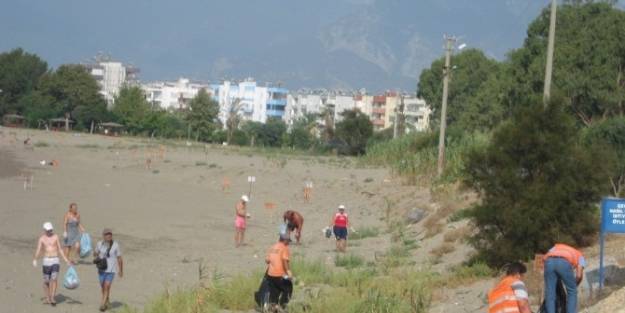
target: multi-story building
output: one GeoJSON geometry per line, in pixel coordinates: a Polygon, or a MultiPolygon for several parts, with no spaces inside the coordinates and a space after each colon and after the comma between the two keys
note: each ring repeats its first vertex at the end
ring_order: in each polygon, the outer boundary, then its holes
{"type": "Polygon", "coordinates": [[[260,86],[253,79],[249,78],[240,82],[225,81],[220,84],[215,84],[211,85],[214,99],[218,102],[220,107],[219,118],[225,126],[230,114],[236,114],[240,116],[245,120],[261,122],[266,122],[267,118],[271,116],[283,117],[286,104],[286,91],[284,94],[284,101],[280,100],[281,94],[280,90],[275,90],[271,87],[260,86]],[[283,101],[285,105],[280,105],[283,101]]]}
{"type": "Polygon", "coordinates": [[[266,118],[276,118],[283,119],[285,115],[286,105],[287,107],[288,90],[284,88],[278,87],[267,87],[268,98],[266,105],[266,118]]]}
{"type": "Polygon", "coordinates": [[[86,63],[82,64],[88,69],[90,73],[97,81],[100,87],[100,92],[107,102],[107,106],[110,110],[114,104],[115,98],[124,84],[129,84],[136,83],[139,71],[139,69],[133,66],[114,61],[110,56],[102,55],[97,55],[93,62],[86,63]]]}
{"type": "Polygon", "coordinates": [[[374,130],[381,130],[386,128],[386,95],[377,95],[372,97],[372,106],[370,118],[373,124],[374,130]]]}
{"type": "Polygon", "coordinates": [[[405,120],[406,128],[406,132],[410,132],[415,131],[419,132],[422,131],[427,131],[429,128],[430,116],[432,112],[431,108],[426,104],[425,100],[415,97],[404,97],[404,110],[403,112],[405,120]]]}
{"type": "Polygon", "coordinates": [[[151,103],[154,107],[158,107],[169,110],[186,109],[189,103],[198,93],[202,89],[204,89],[211,94],[210,86],[206,83],[192,82],[189,79],[181,78],[174,82],[155,82],[144,84],[141,87],[145,94],[147,101],[151,103]]]}

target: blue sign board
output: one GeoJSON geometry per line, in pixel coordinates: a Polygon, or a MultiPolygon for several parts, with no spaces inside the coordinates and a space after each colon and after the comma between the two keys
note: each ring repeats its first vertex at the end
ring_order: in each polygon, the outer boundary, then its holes
{"type": "Polygon", "coordinates": [[[601,209],[601,233],[625,233],[625,199],[611,198],[604,198],[602,202],[601,209]]]}
{"type": "Polygon", "coordinates": [[[607,197],[602,199],[601,210],[601,219],[600,242],[600,279],[599,283],[601,288],[603,287],[604,277],[604,247],[605,235],[608,233],[625,233],[625,199],[607,197]]]}

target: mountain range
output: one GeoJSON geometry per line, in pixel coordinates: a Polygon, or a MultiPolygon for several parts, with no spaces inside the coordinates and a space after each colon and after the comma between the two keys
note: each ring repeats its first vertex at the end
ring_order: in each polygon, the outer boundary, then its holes
{"type": "Polygon", "coordinates": [[[98,53],[105,53],[120,61],[134,64],[141,69],[141,79],[145,81],[174,79],[184,77],[205,81],[252,76],[260,82],[281,83],[289,88],[365,88],[372,91],[391,89],[414,91],[421,70],[443,54],[443,34],[452,34],[469,47],[481,49],[490,57],[502,60],[509,50],[521,46],[528,24],[549,4],[549,0],[316,0],[312,1],[262,0],[183,0],[179,1],[137,0],[82,1],[78,0],[22,0],[3,4],[0,16],[0,52],[20,46],[43,57],[52,66],[68,63],[84,62],[98,53]]]}

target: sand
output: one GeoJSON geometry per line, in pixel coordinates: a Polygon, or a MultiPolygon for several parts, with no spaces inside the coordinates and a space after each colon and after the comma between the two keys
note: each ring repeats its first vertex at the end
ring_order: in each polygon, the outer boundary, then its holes
{"type": "MultiPolygon", "coordinates": [[[[384,169],[359,168],[353,160],[336,158],[284,157],[253,154],[244,149],[191,145],[167,146],[163,159],[158,156],[159,146],[145,139],[107,137],[103,136],[2,128],[0,138],[0,250],[3,256],[0,265],[0,312],[87,312],[97,310],[99,297],[96,271],[89,258],[77,265],[82,285],[76,290],[59,289],[58,306],[54,308],[42,304],[41,267],[33,268],[31,261],[43,221],[52,221],[58,233],[62,233],[62,218],[70,202],[76,202],[85,228],[95,239],[99,239],[101,230],[107,226],[113,229],[115,239],[120,243],[125,264],[125,278],[114,280],[112,292],[113,308],[119,308],[125,304],[139,308],[167,288],[171,290],[193,286],[198,283],[198,268],[200,263],[227,276],[241,272],[247,273],[264,268],[263,258],[267,248],[276,240],[282,212],[292,208],[303,213],[305,220],[302,245],[293,247],[293,254],[330,261],[334,258],[333,241],[323,237],[321,231],[328,223],[338,204],[346,204],[354,227],[383,225],[380,220],[384,205],[382,194],[401,188],[388,182],[389,173],[384,169]],[[233,242],[234,206],[239,197],[249,189],[247,178],[250,174],[256,177],[251,196],[246,246],[236,249],[233,242]],[[308,177],[314,182],[312,203],[303,202],[302,187],[308,177]],[[22,173],[32,173],[34,181],[32,190],[24,190],[22,173]],[[223,176],[229,177],[232,185],[230,193],[221,192],[223,176]],[[59,167],[39,164],[43,160],[58,160],[59,167]],[[145,168],[145,159],[148,155],[153,159],[151,171],[145,168]],[[32,146],[24,146],[23,139],[31,137],[32,146]]],[[[389,240],[381,235],[351,250],[372,260],[376,251],[385,251],[389,240]]]]}

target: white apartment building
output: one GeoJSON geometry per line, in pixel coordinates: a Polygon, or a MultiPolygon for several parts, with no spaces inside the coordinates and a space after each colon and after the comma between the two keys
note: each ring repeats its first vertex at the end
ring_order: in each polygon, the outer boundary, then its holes
{"type": "Polygon", "coordinates": [[[88,69],[90,73],[97,81],[100,87],[100,92],[107,102],[107,108],[111,109],[114,103],[115,98],[124,84],[136,82],[139,69],[135,67],[123,64],[123,63],[114,61],[108,56],[98,55],[93,63],[82,64],[88,69]]]}
{"type": "Polygon", "coordinates": [[[221,122],[225,125],[227,120],[231,113],[235,113],[241,116],[243,120],[255,121],[264,123],[267,119],[267,105],[270,95],[267,87],[258,86],[253,79],[249,78],[240,82],[225,81],[220,84],[212,84],[210,87],[213,92],[213,98],[219,103],[220,111],[218,116],[221,122]]]}
{"type": "Polygon", "coordinates": [[[321,95],[317,94],[293,93],[295,94],[289,94],[287,100],[287,106],[285,112],[285,118],[286,124],[290,126],[298,119],[304,117],[308,114],[320,114],[324,110],[325,106],[321,95]]]}
{"type": "Polygon", "coordinates": [[[211,93],[210,86],[205,83],[199,83],[191,82],[189,79],[181,78],[174,82],[155,82],[143,84],[141,87],[145,94],[147,101],[151,103],[154,107],[158,107],[169,110],[183,109],[187,108],[189,101],[195,97],[201,89],[205,89],[209,94],[211,93]]]}
{"type": "Polygon", "coordinates": [[[413,97],[404,97],[404,113],[406,126],[406,132],[416,131],[419,132],[423,131],[427,131],[429,128],[430,117],[432,112],[431,108],[428,106],[424,99],[413,97]]]}

